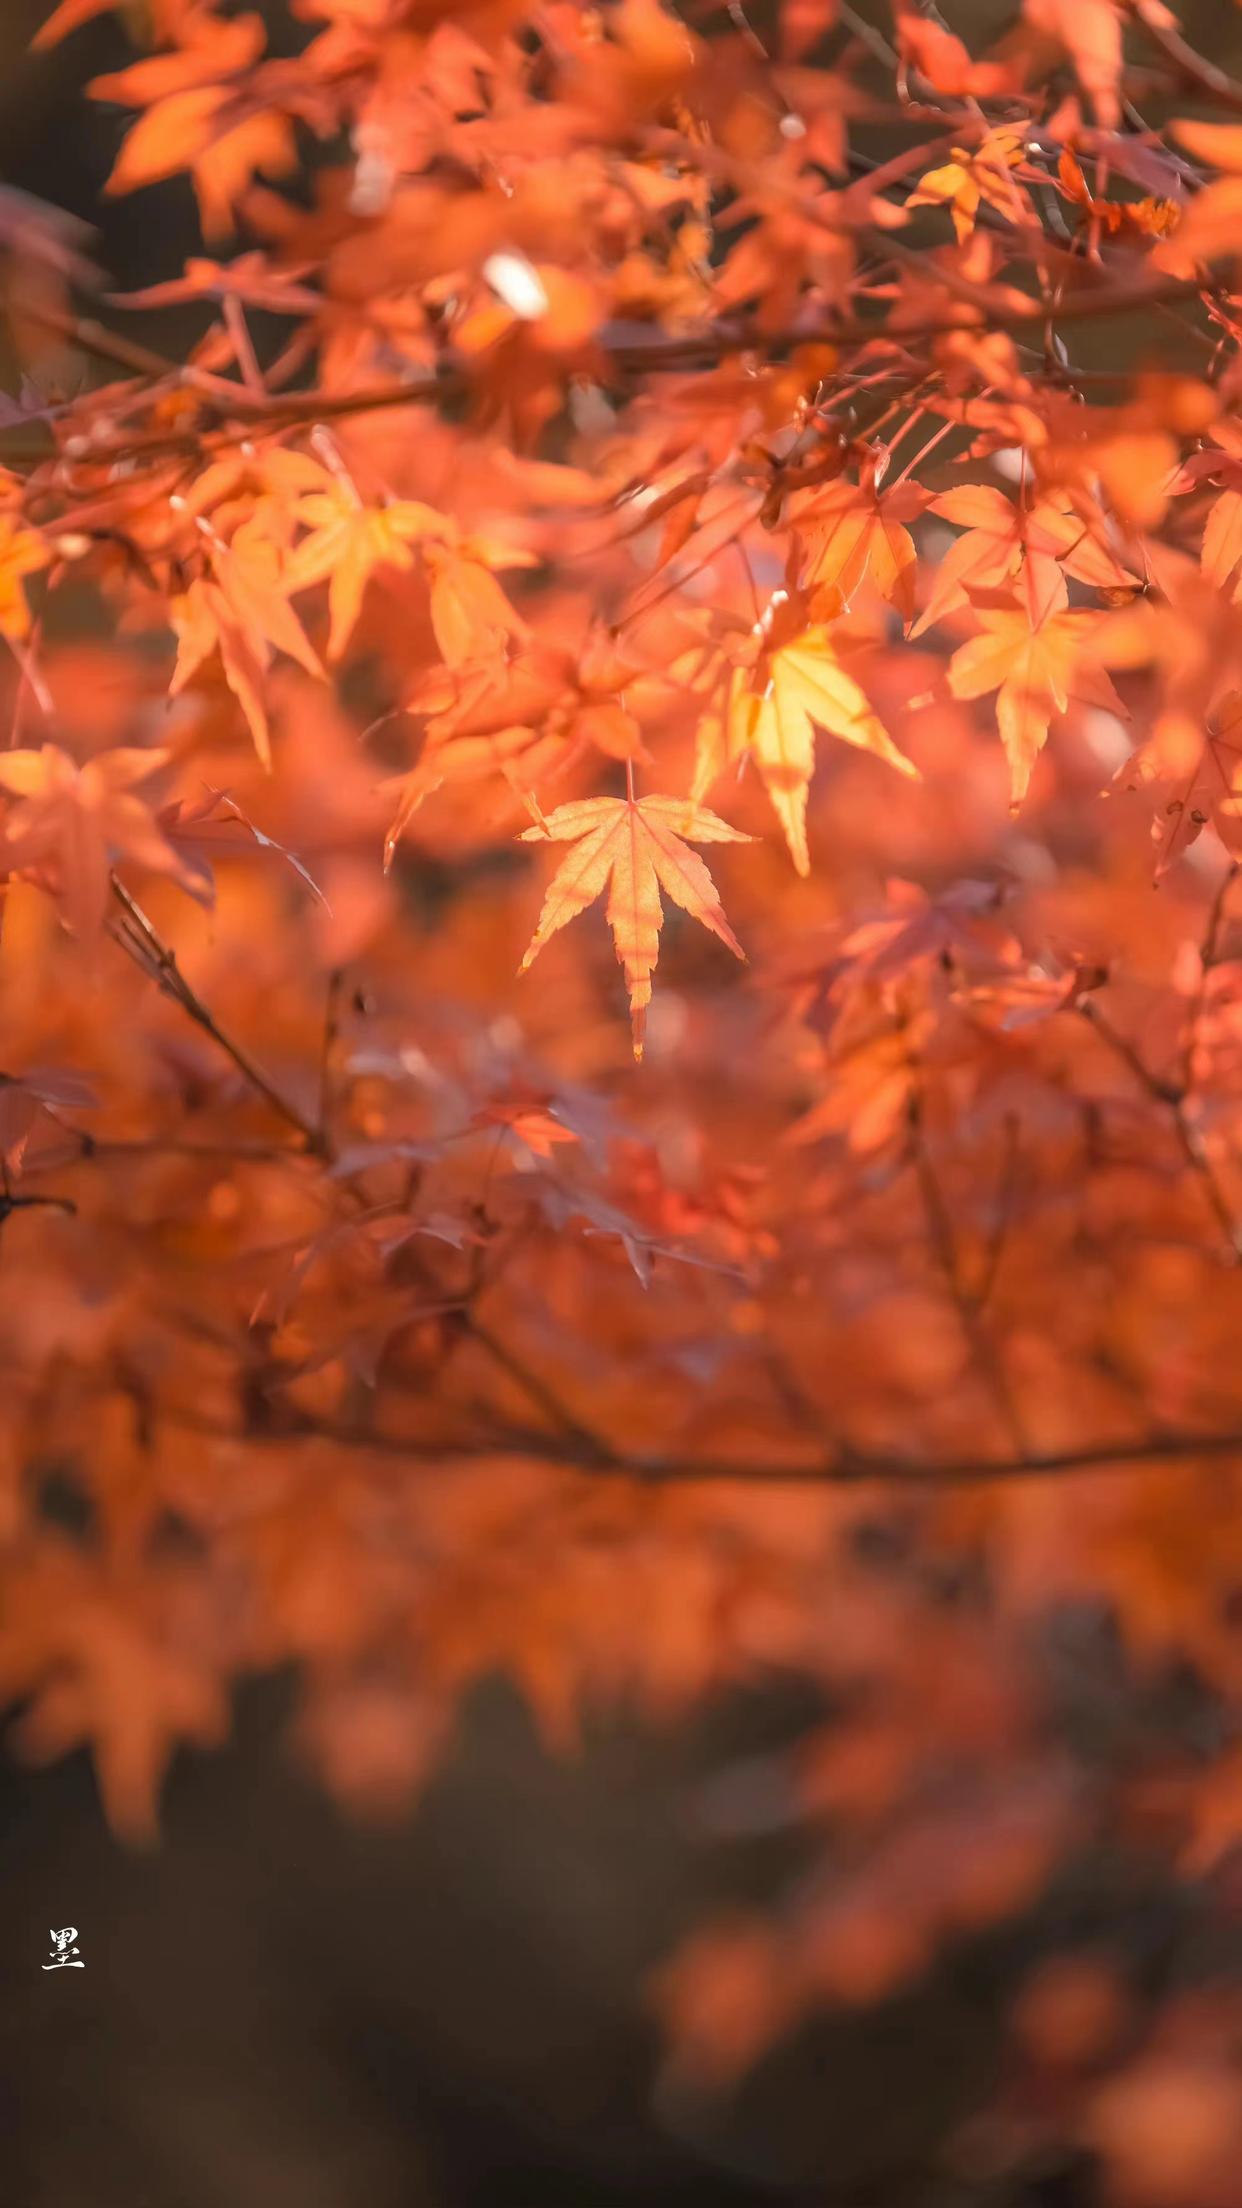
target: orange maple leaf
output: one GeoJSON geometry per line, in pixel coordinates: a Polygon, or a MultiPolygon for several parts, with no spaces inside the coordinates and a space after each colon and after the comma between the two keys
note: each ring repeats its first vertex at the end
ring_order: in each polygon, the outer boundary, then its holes
{"type": "Polygon", "coordinates": [[[148,808],[130,786],[154,774],[168,759],[165,750],[123,748],[100,754],[80,767],[57,746],[49,744],[39,750],[19,749],[0,754],[0,788],[11,800],[0,828],[0,864],[52,888],[77,934],[90,934],[103,925],[112,863],[125,857],[186,882],[186,870],[148,808]]]}
{"type": "Polygon", "coordinates": [[[966,530],[937,564],[931,597],[909,634],[916,638],[968,601],[971,592],[1002,589],[1023,568],[1023,596],[1034,606],[1049,606],[1060,593],[1059,570],[1103,590],[1134,586],[1135,579],[1079,514],[1050,497],[1027,509],[991,485],[961,485],[933,498],[930,511],[966,530]]]}
{"type": "Polygon", "coordinates": [[[1242,855],[1242,692],[1234,691],[1223,697],[1214,715],[1215,729],[1174,710],[1157,714],[1151,735],[1123,770],[1127,788],[1154,788],[1161,801],[1152,825],[1157,881],[1190,847],[1210,823],[1235,861],[1242,855]]]}
{"type": "Polygon", "coordinates": [[[602,798],[572,802],[557,808],[543,823],[525,831],[522,840],[572,842],[577,847],[559,867],[547,890],[538,926],[518,970],[525,973],[550,936],[587,908],[609,884],[607,917],[629,988],[635,1058],[642,1059],[645,1021],[663,916],[660,890],[713,933],[739,958],[745,957],[730,926],[705,863],[687,847],[687,839],[699,842],[745,842],[753,839],[687,799],[656,795],[637,800],[602,798]]]}
{"type": "Polygon", "coordinates": [[[962,41],[939,22],[919,14],[913,0],[896,0],[896,41],[904,64],[915,69],[939,92],[967,98],[988,98],[1012,89],[1012,72],[999,62],[975,62],[962,41]]]}
{"type": "Polygon", "coordinates": [[[576,756],[591,746],[613,760],[647,758],[640,723],[620,698],[636,674],[635,665],[589,636],[575,650],[540,642],[505,659],[496,654],[455,666],[444,662],[417,678],[406,698],[405,711],[426,717],[423,748],[410,774],[398,778],[399,806],[385,846],[385,867],[390,866],[396,846],[422,801],[446,783],[472,783],[499,774],[528,802],[533,783],[550,771],[562,773],[576,756]]]}
{"type": "Polygon", "coordinates": [[[254,521],[239,528],[228,545],[202,523],[209,566],[170,607],[180,647],[168,694],[175,697],[218,649],[226,681],[245,713],[259,758],[270,765],[270,737],[262,685],[275,647],[320,680],[325,673],[286,596],[290,583],[275,545],[254,521]]]}
{"type": "Polygon", "coordinates": [[[1124,717],[1124,708],[1104,670],[1082,663],[1081,653],[1097,617],[1089,612],[1064,610],[1063,606],[1033,621],[1025,608],[978,608],[984,631],[958,649],[948,667],[949,688],[956,699],[973,699],[996,690],[998,724],[1011,769],[1011,802],[1016,806],[1026,794],[1035,760],[1044,745],[1053,713],[1065,710],[1071,696],[1124,717]]]}
{"type": "Polygon", "coordinates": [[[1172,237],[1153,255],[1153,264],[1178,275],[1190,275],[1196,264],[1224,257],[1237,258],[1242,245],[1242,124],[1180,119],[1170,125],[1171,133],[1195,160],[1211,164],[1223,174],[1191,198],[1172,237]]]}
{"type": "Polygon", "coordinates": [[[918,770],[889,737],[860,686],[841,664],[826,626],[803,627],[772,649],[755,673],[735,669],[725,715],[708,714],[700,724],[692,797],[697,803],[728,765],[747,754],[753,755],[800,875],[810,873],[805,817],[817,726],[887,761],[905,775],[917,778],[918,770]]]}
{"type": "Polygon", "coordinates": [[[819,493],[796,516],[796,527],[810,548],[810,579],[821,591],[835,593],[840,604],[847,605],[868,575],[883,598],[896,607],[908,624],[915,607],[916,550],[906,524],[920,516],[928,502],[928,493],[913,483],[896,486],[885,495],[871,482],[856,484],[841,480],[819,493]]]}
{"type": "Polygon", "coordinates": [[[1136,202],[1120,202],[1094,196],[1089,188],[1082,167],[1066,147],[1061,153],[1058,165],[1058,184],[1066,199],[1080,210],[1080,220],[1091,223],[1110,235],[1134,238],[1169,236],[1178,226],[1183,212],[1177,202],[1148,196],[1136,202]]]}
{"type": "Polygon", "coordinates": [[[430,616],[435,637],[446,663],[456,668],[479,658],[502,656],[508,640],[526,635],[526,625],[497,582],[492,571],[493,566],[535,564],[530,554],[466,540],[455,546],[428,545],[424,557],[430,581],[430,616]]]}
{"type": "Polygon", "coordinates": [[[296,165],[296,142],[292,117],[267,104],[263,96],[264,71],[254,69],[266,40],[261,19],[251,12],[228,21],[194,11],[177,25],[177,48],[91,82],[92,97],[145,108],[126,136],[105,189],[114,197],[189,169],[193,177],[205,234],[226,235],[233,227],[235,206],[257,171],[283,176],[296,165]]]}
{"type": "Polygon", "coordinates": [[[1206,481],[1216,487],[1217,493],[1208,511],[1203,530],[1200,563],[1204,578],[1236,601],[1242,593],[1242,581],[1235,580],[1242,561],[1242,431],[1235,422],[1227,418],[1212,425],[1204,448],[1185,459],[1171,488],[1176,496],[1196,490],[1206,481]]]}
{"type": "Polygon", "coordinates": [[[37,50],[49,48],[98,16],[110,12],[120,13],[127,5],[127,0],[60,0],[60,4],[30,38],[32,49],[37,50]]]}
{"type": "Polygon", "coordinates": [[[30,632],[31,618],[24,587],[24,577],[47,565],[50,556],[41,541],[33,532],[14,525],[6,519],[0,523],[0,632],[11,639],[21,639],[30,632]]]}
{"type": "MultiPolygon", "coordinates": [[[[1116,129],[1120,114],[1118,94],[1122,62],[1122,7],[1117,0],[1024,0],[1024,17],[1034,34],[1062,47],[1072,59],[1079,82],[1092,99],[1098,121],[1104,129],[1116,129]]],[[[1168,12],[1158,7],[1157,12],[1164,16],[1168,12]]]]}
{"type": "Polygon", "coordinates": [[[375,569],[386,566],[407,572],[413,563],[412,544],[424,538],[447,538],[456,533],[450,520],[423,502],[398,500],[374,509],[351,499],[344,487],[310,493],[298,503],[298,518],[311,525],[311,534],[297,547],[289,562],[288,587],[295,591],[327,579],[329,584],[330,631],[327,656],[336,660],[347,645],[360,614],[367,583],[375,569]]]}

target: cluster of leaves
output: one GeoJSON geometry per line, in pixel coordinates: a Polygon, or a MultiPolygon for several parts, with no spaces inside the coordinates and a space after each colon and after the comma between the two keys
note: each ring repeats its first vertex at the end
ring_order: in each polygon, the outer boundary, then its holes
{"type": "MultiPolygon", "coordinates": [[[[295,1658],[305,1674],[302,1744],[333,1787],[370,1811],[406,1802],[473,1680],[506,1671],[559,1744],[601,1696],[663,1714],[768,1666],[809,1673],[838,1714],[772,1782],[788,1813],[823,1823],[826,1872],[777,1921],[708,1928],[658,1987],[679,2062],[727,2074],[818,2002],[879,1999],[968,1930],[1023,1908],[1068,1857],[1098,1841],[1159,1848],[1223,1908],[1240,1831],[1242,1320],[1242,293],[1242,86],[1192,50],[1162,0],[1035,0],[985,53],[909,0],[876,22],[822,0],[743,11],[638,0],[290,0],[288,56],[268,54],[259,17],[195,0],[119,10],[153,49],[90,87],[121,115],[112,193],[191,175],[207,246],[179,275],[113,301],[107,327],[74,309],[79,264],[29,212],[9,256],[10,314],[28,378],[0,424],[0,628],[11,655],[0,766],[0,1222],[7,1294],[0,1310],[0,1681],[32,1757],[90,1742],[113,1823],[142,1838],[175,1745],[220,1738],[237,1676],[295,1658]],[[1064,1620],[1111,1680],[1069,1742],[1064,1620]],[[184,363],[128,335],[131,308],[198,317],[184,363]],[[1173,1675],[1194,1679],[1192,1732],[1157,1715],[1173,1675]],[[54,383],[68,342],[99,368],[72,396],[54,383]],[[632,1065],[599,896],[632,1012],[632,1065]]],[[[1031,1987],[1014,2025],[1013,2085],[974,2156],[1000,2171],[1072,2135],[1134,2208],[1229,2208],[1242,2144],[1225,2052],[1240,2019],[1210,1978],[1145,2015],[1119,1961],[1092,1954],[1031,1987]]],[[[61,0],[45,42],[114,12],[110,0],[61,0]]]]}

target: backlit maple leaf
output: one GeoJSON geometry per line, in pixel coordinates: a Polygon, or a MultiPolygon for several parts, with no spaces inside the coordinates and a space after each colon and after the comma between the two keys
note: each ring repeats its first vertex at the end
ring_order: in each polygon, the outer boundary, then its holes
{"type": "Polygon", "coordinates": [[[287,597],[288,579],[282,572],[278,549],[253,521],[240,526],[229,545],[207,530],[208,567],[171,606],[172,622],[180,641],[169,695],[176,696],[217,649],[227,683],[244,711],[260,758],[270,764],[270,737],[262,687],[274,648],[285,653],[312,675],[322,679],[324,671],[287,597]]]}
{"type": "Polygon", "coordinates": [[[988,132],[977,149],[953,146],[949,163],[926,172],[905,202],[907,208],[944,205],[949,211],[959,243],[973,233],[981,202],[1012,219],[1021,219],[1025,211],[1021,192],[1009,172],[1023,161],[1024,126],[1008,126],[988,132]]]}
{"type": "Polygon", "coordinates": [[[368,580],[377,568],[387,567],[408,571],[413,563],[412,544],[423,538],[451,535],[453,524],[429,506],[417,501],[393,501],[382,508],[369,508],[334,486],[330,491],[312,493],[299,503],[298,517],[312,526],[312,532],[296,549],[289,563],[289,588],[296,591],[325,579],[329,581],[330,632],[328,658],[337,659],[347,644],[359,617],[368,580]]]}
{"type": "Polygon", "coordinates": [[[1122,589],[1135,580],[1083,518],[1053,498],[1042,499],[1028,510],[992,485],[960,485],[932,500],[931,511],[966,530],[937,565],[930,600],[909,634],[918,637],[967,600],[971,591],[1000,589],[1023,567],[1025,598],[1036,606],[1050,606],[1059,589],[1058,569],[1098,588],[1122,589]]]}
{"type": "Polygon", "coordinates": [[[701,721],[692,796],[698,801],[730,763],[750,753],[755,759],[799,873],[808,874],[810,865],[806,831],[806,813],[817,726],[887,761],[906,776],[917,777],[918,769],[896,746],[873,711],[863,690],[840,663],[827,626],[808,626],[797,631],[769,652],[755,673],[734,670],[725,715],[709,714],[701,721]]]}
{"type": "Polygon", "coordinates": [[[435,638],[446,662],[455,667],[489,655],[500,656],[508,639],[524,636],[526,625],[491,573],[493,565],[532,565],[531,557],[517,550],[484,547],[467,541],[455,547],[427,546],[425,560],[431,584],[430,615],[435,638]]]}
{"type": "Polygon", "coordinates": [[[194,10],[179,23],[177,49],[137,63],[124,71],[93,80],[91,96],[145,109],[126,136],[105,189],[116,196],[189,169],[193,176],[205,234],[218,237],[232,229],[235,206],[257,171],[281,176],[296,164],[296,143],[292,118],[264,99],[265,84],[281,85],[280,75],[254,67],[264,47],[264,25],[253,12],[228,21],[194,10]]]}
{"type": "Polygon", "coordinates": [[[917,563],[914,543],[905,524],[919,517],[928,503],[928,493],[913,483],[900,484],[884,495],[869,481],[859,485],[840,480],[818,494],[795,516],[795,525],[810,549],[810,579],[825,591],[833,591],[846,606],[868,576],[882,597],[895,606],[907,624],[914,614],[914,587],[917,563]]]}
{"type": "Polygon", "coordinates": [[[645,1021],[662,922],[661,890],[720,939],[739,958],[744,957],[720,903],[708,869],[685,842],[740,842],[754,840],[692,802],[664,794],[637,800],[602,798],[572,802],[558,808],[541,824],[525,831],[522,840],[571,842],[576,846],[549,883],[538,926],[518,971],[525,972],[551,935],[583,911],[609,886],[607,916],[629,988],[635,1058],[642,1058],[645,1021]]]}
{"type": "Polygon", "coordinates": [[[166,752],[126,748],[100,754],[80,767],[54,744],[38,750],[20,749],[0,754],[0,787],[11,799],[0,825],[0,865],[47,884],[62,901],[67,917],[80,935],[100,928],[107,906],[110,871],[115,860],[128,857],[159,872],[184,879],[183,863],[132,786],[165,764],[166,752]]]}
{"type": "Polygon", "coordinates": [[[1214,717],[1215,729],[1174,710],[1157,714],[1149,738],[1123,771],[1127,788],[1154,788],[1162,800],[1152,826],[1157,881],[1183,855],[1210,823],[1235,860],[1242,852],[1242,695],[1235,691],[1222,700],[1214,717]]]}
{"type": "Polygon", "coordinates": [[[1195,160],[1211,164],[1223,173],[1191,198],[1171,239],[1161,247],[1155,258],[1157,264],[1178,274],[1191,274],[1196,264],[1238,254],[1242,231],[1242,128],[1236,123],[1217,123],[1180,118],[1171,125],[1173,135],[1195,160]]]}
{"type": "Polygon", "coordinates": [[[31,619],[25,594],[23,578],[47,564],[49,555],[36,535],[5,520],[0,525],[0,632],[11,638],[19,639],[29,634],[31,619]]]}
{"type": "Polygon", "coordinates": [[[1137,202],[1123,202],[1095,196],[1090,189],[1080,165],[1068,148],[1063,148],[1058,164],[1059,186],[1066,199],[1079,210],[1079,220],[1113,236],[1131,239],[1169,236],[1178,226],[1183,211],[1176,201],[1149,196],[1137,202]]]}
{"type": "Polygon", "coordinates": [[[1033,625],[1026,609],[977,608],[984,631],[957,650],[948,668],[948,683],[954,697],[968,700],[996,690],[998,725],[1011,768],[1011,802],[1016,805],[1026,794],[1034,762],[1045,742],[1053,712],[1064,712],[1071,696],[1124,718],[1124,708],[1104,670],[1083,664],[1080,656],[1095,617],[1080,611],[1052,610],[1033,625]]]}

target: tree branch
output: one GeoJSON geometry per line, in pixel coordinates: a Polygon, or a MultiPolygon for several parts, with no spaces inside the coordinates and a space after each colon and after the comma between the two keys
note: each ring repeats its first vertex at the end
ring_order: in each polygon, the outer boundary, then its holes
{"type": "Polygon", "coordinates": [[[326,1154],[323,1130],[276,1087],[244,1047],[225,1031],[182,974],[174,951],[164,942],[141,907],[114,874],[111,889],[128,922],[113,931],[116,940],[224,1051],[244,1077],[281,1117],[300,1134],[308,1152],[316,1157],[326,1154]]]}
{"type": "Polygon", "coordinates": [[[164,1413],[172,1425],[234,1442],[279,1445],[316,1441],[417,1463],[438,1464],[523,1459],[577,1470],[594,1477],[626,1479],[653,1485],[703,1483],[807,1487],[885,1485],[916,1486],[929,1490],[1004,1485],[1026,1480],[1077,1476],[1097,1471],[1116,1471],[1242,1456],[1242,1431],[1157,1434],[1004,1457],[958,1456],[928,1460],[897,1453],[860,1451],[847,1444],[832,1452],[799,1461],[704,1454],[626,1452],[587,1438],[505,1426],[477,1439],[426,1440],[291,1415],[253,1432],[214,1425],[186,1411],[164,1413]]]}

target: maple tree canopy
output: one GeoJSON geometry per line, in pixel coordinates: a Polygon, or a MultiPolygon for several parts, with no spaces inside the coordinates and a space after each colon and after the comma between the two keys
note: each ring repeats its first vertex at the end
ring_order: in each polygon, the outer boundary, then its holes
{"type": "MultiPolygon", "coordinates": [[[[120,296],[53,209],[0,205],[13,380],[0,412],[0,1035],[0,1683],[27,1758],[90,1744],[108,1818],[129,1841],[155,1836],[161,1775],[179,1743],[219,1741],[239,1677],[295,1662],[301,1752],[359,1813],[405,1806],[477,1680],[508,1675],[558,1748],[605,1699],[672,1719],[717,1688],[772,1671],[809,1675],[834,1713],[790,1761],[789,1788],[832,1866],[776,1915],[705,1926],[653,1985],[674,2064],[713,2078],[741,2069],[821,2003],[871,2003],[918,1976],[952,1940],[1024,1909],[1069,1858],[1103,1838],[1156,1852],[1223,1915],[1242,1833],[1242,355],[1242,88],[1158,0],[1024,0],[1005,10],[697,0],[293,0],[263,16],[204,0],[61,0],[39,43],[109,36],[131,56],[87,87],[114,120],[111,196],[189,176],[202,237],[181,268],[120,296]],[[1106,1621],[1132,1692],[1192,1678],[1200,1724],[1077,1741],[1051,1622],[1086,1609],[1106,1621]]],[[[1099,1956],[1026,1990],[1012,2051],[1045,2084],[989,2151],[1054,2123],[1093,2152],[1120,2208],[1231,2208],[1242,2158],[1237,1987],[1209,1975],[1134,2026],[1122,1977],[1099,1956]]]]}

